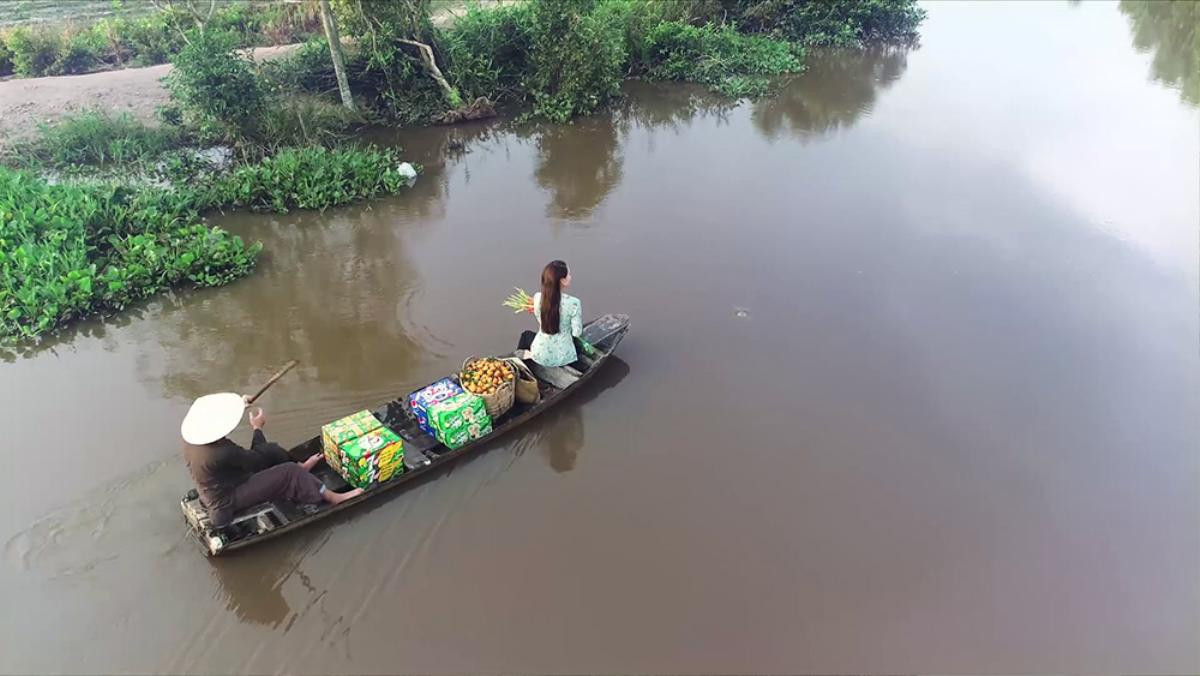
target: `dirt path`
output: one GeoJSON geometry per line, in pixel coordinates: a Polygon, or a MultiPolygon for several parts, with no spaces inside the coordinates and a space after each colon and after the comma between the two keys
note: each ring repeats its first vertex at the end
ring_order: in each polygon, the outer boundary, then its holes
{"type": "MultiPolygon", "coordinates": [[[[130,113],[137,119],[150,123],[155,122],[155,108],[168,102],[169,96],[160,80],[173,68],[169,63],[150,67],[105,71],[91,74],[34,78],[16,78],[0,82],[0,146],[36,133],[38,123],[55,121],[65,115],[91,109],[130,113]]],[[[285,45],[252,49],[250,54],[257,60],[271,59],[291,52],[300,45],[285,45]]]]}
{"type": "MultiPolygon", "coordinates": [[[[56,121],[66,115],[92,109],[129,113],[141,121],[154,124],[156,108],[168,102],[169,96],[161,80],[171,69],[169,63],[157,66],[107,71],[83,75],[61,76],[37,78],[15,78],[0,82],[0,148],[14,141],[35,134],[39,123],[56,121]]],[[[444,0],[434,5],[433,22],[440,25],[450,25],[465,8],[466,3],[459,0],[444,0]]],[[[300,44],[253,48],[250,55],[257,60],[266,60],[290,53],[300,44]]],[[[484,0],[483,7],[499,7],[517,3],[521,0],[484,0]]]]}

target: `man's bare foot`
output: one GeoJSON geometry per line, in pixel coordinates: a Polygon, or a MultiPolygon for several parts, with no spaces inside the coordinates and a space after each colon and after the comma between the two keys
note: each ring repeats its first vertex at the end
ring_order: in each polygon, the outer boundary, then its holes
{"type": "Polygon", "coordinates": [[[326,502],[335,505],[358,496],[365,491],[361,488],[357,488],[341,493],[336,493],[330,490],[323,491],[322,495],[326,502]]]}
{"type": "Polygon", "coordinates": [[[310,471],[322,460],[323,456],[319,453],[315,453],[301,464],[306,471],[310,471]]]}

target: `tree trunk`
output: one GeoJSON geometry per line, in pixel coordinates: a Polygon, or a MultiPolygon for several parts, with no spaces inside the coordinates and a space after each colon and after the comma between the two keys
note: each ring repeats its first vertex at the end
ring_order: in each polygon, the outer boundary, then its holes
{"type": "Polygon", "coordinates": [[[455,109],[461,107],[463,102],[460,93],[448,83],[438,66],[431,47],[427,44],[413,40],[399,39],[398,41],[405,44],[415,46],[420,52],[425,69],[434,81],[438,84],[451,108],[455,109]]]}
{"type": "Polygon", "coordinates": [[[328,0],[320,0],[320,7],[323,26],[330,50],[334,69],[342,102],[347,109],[354,110],[355,108],[347,78],[344,58],[337,26],[328,0]]]}

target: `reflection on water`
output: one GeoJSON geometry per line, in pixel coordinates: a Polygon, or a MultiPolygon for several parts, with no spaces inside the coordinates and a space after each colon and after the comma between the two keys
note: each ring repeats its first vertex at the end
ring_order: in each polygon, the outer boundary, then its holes
{"type": "Polygon", "coordinates": [[[276,627],[289,616],[291,609],[282,592],[282,586],[289,568],[295,562],[283,557],[268,559],[264,557],[244,556],[212,561],[213,574],[226,595],[227,608],[233,611],[239,620],[276,627]]]}
{"type": "Polygon", "coordinates": [[[1200,104],[1200,36],[1197,31],[1200,24],[1200,3],[1195,0],[1121,0],[1120,9],[1129,18],[1135,47],[1140,51],[1153,52],[1152,71],[1155,79],[1181,91],[1182,98],[1194,104],[1200,104]]]}
{"type": "Polygon", "coordinates": [[[70,325],[37,341],[0,345],[0,361],[11,364],[18,359],[31,358],[42,354],[57,355],[59,350],[72,351],[77,340],[94,337],[102,341],[106,350],[110,351],[116,347],[108,333],[109,329],[119,329],[127,326],[144,316],[149,308],[158,308],[160,303],[169,302],[173,294],[169,292],[165,296],[150,300],[143,304],[136,304],[112,316],[107,317],[97,316],[70,325]]]}
{"type": "Polygon", "coordinates": [[[248,551],[239,555],[209,561],[214,576],[225,596],[226,606],[241,620],[274,628],[293,616],[292,608],[283,594],[283,586],[294,575],[298,577],[310,596],[317,597],[319,593],[298,569],[309,550],[308,543],[320,533],[274,541],[258,550],[248,551]]]}
{"type": "Polygon", "coordinates": [[[888,88],[900,78],[906,68],[909,49],[901,47],[878,47],[864,50],[815,50],[808,60],[806,72],[786,86],[775,96],[754,103],[753,123],[767,138],[775,140],[786,130],[797,138],[805,139],[826,134],[852,125],[862,116],[870,113],[879,91],[888,88]]]}
{"type": "Polygon", "coordinates": [[[543,431],[538,442],[540,448],[546,456],[550,466],[556,473],[565,473],[574,469],[585,440],[583,413],[585,406],[604,392],[616,386],[629,374],[630,366],[616,356],[608,360],[602,370],[598,373],[575,394],[561,405],[545,414],[545,418],[537,425],[543,431]]]}
{"type": "Polygon", "coordinates": [[[446,169],[463,161],[469,165],[471,152],[497,138],[502,125],[492,120],[457,125],[401,130],[380,127],[364,135],[364,141],[400,147],[405,157],[420,164],[424,170],[413,190],[404,194],[404,203],[415,200],[419,203],[415,209],[404,204],[415,224],[445,217],[445,204],[449,187],[446,180],[446,169]]]}
{"type": "MultiPolygon", "coordinates": [[[[619,185],[622,178],[622,146],[628,135],[630,123],[649,129],[682,129],[704,120],[715,119],[718,124],[727,124],[731,111],[743,105],[698,86],[659,86],[642,82],[629,82],[623,87],[627,96],[610,114],[578,120],[571,125],[541,125],[518,132],[534,139],[538,152],[537,183],[551,194],[547,214],[555,218],[577,220],[589,218],[597,206],[619,185]]],[[[812,138],[849,126],[871,110],[879,90],[890,86],[900,78],[907,64],[908,47],[882,47],[870,49],[817,52],[803,76],[782,79],[779,93],[752,104],[754,124],[767,138],[776,139],[785,128],[800,138],[812,138]]]]}
{"type": "Polygon", "coordinates": [[[613,114],[579,120],[570,126],[558,125],[540,126],[534,135],[538,153],[538,165],[534,175],[538,184],[552,196],[547,214],[555,218],[574,220],[585,219],[620,182],[622,175],[622,157],[620,153],[620,131],[617,120],[613,114]]]}
{"type": "MultiPolygon", "coordinates": [[[[237,386],[228,380],[232,373],[244,378],[266,373],[288,358],[300,359],[299,376],[349,390],[370,389],[381,370],[403,373],[410,369],[430,346],[413,336],[420,331],[406,318],[406,308],[416,290],[415,273],[386,211],[357,209],[295,216],[286,221],[269,221],[252,215],[226,217],[223,224],[250,239],[265,239],[270,242],[254,275],[222,289],[200,292],[185,303],[168,304],[163,308],[155,338],[166,359],[162,374],[146,373],[147,378],[161,380],[164,393],[185,399],[237,386]],[[330,225],[331,218],[344,222],[330,225]]],[[[431,200],[413,200],[413,208],[423,209],[431,200]]]]}
{"type": "Polygon", "coordinates": [[[626,117],[639,127],[650,129],[666,129],[681,131],[700,121],[713,121],[718,125],[728,124],[730,112],[738,106],[737,102],[721,96],[702,86],[688,84],[665,86],[639,81],[625,83],[624,90],[628,97],[622,101],[616,112],[620,117],[626,117]]]}

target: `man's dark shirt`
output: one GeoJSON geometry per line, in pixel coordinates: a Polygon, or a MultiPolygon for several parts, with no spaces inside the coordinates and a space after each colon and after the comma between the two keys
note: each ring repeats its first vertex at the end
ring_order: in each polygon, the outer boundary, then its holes
{"type": "Polygon", "coordinates": [[[252,474],[277,464],[293,461],[281,447],[268,441],[261,430],[254,430],[250,451],[245,449],[228,438],[224,438],[210,444],[195,445],[184,442],[183,449],[184,458],[195,483],[201,500],[211,514],[220,511],[232,511],[234,488],[246,481],[252,474]]]}

